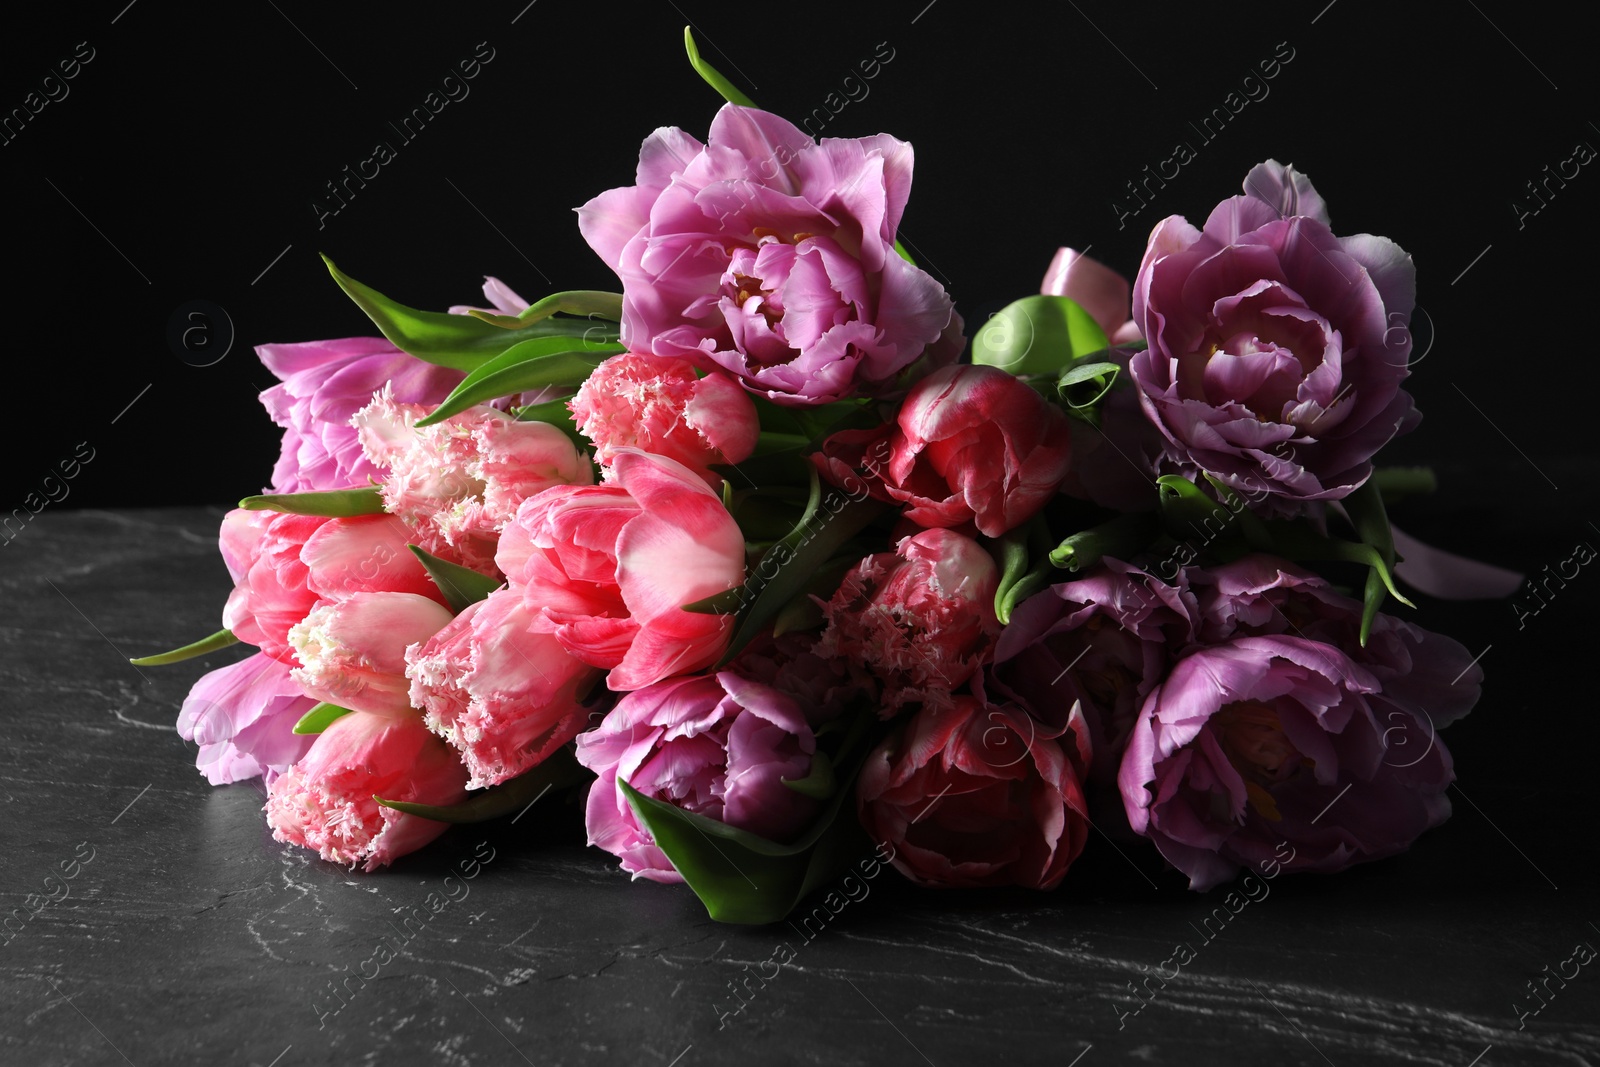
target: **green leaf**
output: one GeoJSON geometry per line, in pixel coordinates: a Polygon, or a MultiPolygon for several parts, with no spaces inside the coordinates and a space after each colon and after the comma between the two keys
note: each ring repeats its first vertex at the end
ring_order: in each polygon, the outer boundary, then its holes
{"type": "Polygon", "coordinates": [[[732,615],[737,614],[746,597],[743,585],[741,585],[682,606],[682,610],[703,614],[732,615]]]}
{"type": "Polygon", "coordinates": [[[871,746],[863,743],[872,713],[857,716],[833,764],[847,769],[836,777],[836,787],[826,805],[807,832],[790,844],[780,844],[639,793],[623,780],[617,783],[643,826],[717,921],[744,924],[764,924],[782,920],[810,891],[834,878],[865,846],[864,835],[852,813],[840,818],[841,809],[854,792],[854,781],[871,746]]]}
{"type": "Polygon", "coordinates": [[[795,597],[774,616],[772,626],[773,637],[778,637],[790,632],[801,632],[821,627],[827,618],[821,607],[807,595],[802,594],[795,597]]]}
{"type": "Polygon", "coordinates": [[[521,812],[543,797],[548,790],[577,784],[591,776],[575,760],[569,747],[561,747],[533,769],[500,784],[469,795],[468,799],[454,805],[437,806],[373,797],[379,805],[429,819],[455,824],[482,822],[519,811],[512,823],[521,818],[521,812]]]}
{"type": "Polygon", "coordinates": [[[838,590],[846,573],[861,560],[861,553],[848,553],[823,565],[807,581],[802,591],[791,599],[773,618],[772,627],[774,638],[788,632],[811,630],[820,627],[825,620],[825,615],[813,596],[826,601],[838,590]]]}
{"type": "Polygon", "coordinates": [[[778,404],[763,396],[751,395],[750,399],[757,412],[760,429],[766,433],[790,435],[800,440],[800,444],[813,442],[849,425],[870,426],[881,425],[882,419],[875,413],[873,402],[866,400],[838,401],[816,406],[794,407],[778,404]]]}
{"type": "Polygon", "coordinates": [[[1161,519],[1167,533],[1179,542],[1198,536],[1206,542],[1217,536],[1231,524],[1234,514],[1187,478],[1177,475],[1164,475],[1157,478],[1159,509],[1161,519]]]}
{"type": "Polygon", "coordinates": [[[337,517],[346,517],[383,513],[384,507],[379,487],[371,486],[339,490],[314,491],[286,494],[268,494],[247,497],[239,501],[238,507],[247,510],[268,510],[301,515],[337,517]]]}
{"type": "Polygon", "coordinates": [[[1080,409],[1092,408],[1101,401],[1114,385],[1121,368],[1113,362],[1078,362],[1067,369],[1058,380],[1057,386],[1059,394],[1071,408],[1080,409]],[[1093,390],[1076,388],[1082,384],[1093,382],[1093,390]]]}
{"type": "Polygon", "coordinates": [[[989,319],[972,339],[972,363],[997,367],[1016,375],[1058,374],[1076,360],[1108,348],[1109,342],[1103,330],[1081,306],[1066,297],[1035,295],[1015,301],[989,319]]]}
{"type": "Polygon", "coordinates": [[[198,641],[164,653],[145,657],[130,659],[131,664],[138,667],[151,666],[163,666],[202,656],[237,643],[238,639],[226,628],[198,641]]]}
{"type": "Polygon", "coordinates": [[[583,337],[592,340],[616,339],[616,329],[608,324],[602,327],[590,320],[546,317],[512,329],[471,316],[418,310],[402,304],[342,273],[326,256],[322,257],[334,279],[396,347],[423,361],[468,372],[520,342],[539,337],[583,337]]]}
{"type": "Polygon", "coordinates": [[[762,456],[801,449],[810,444],[811,439],[808,435],[778,432],[760,431],[756,448],[752,455],[762,456]]]}
{"type": "Polygon", "coordinates": [[[1370,591],[1373,577],[1393,597],[1410,608],[1416,606],[1395,587],[1390,565],[1379,551],[1370,544],[1345,541],[1322,535],[1301,522],[1285,520],[1265,523],[1272,541],[1271,550],[1296,561],[1338,561],[1364,564],[1372,569],[1367,586],[1370,591]]]}
{"type": "Polygon", "coordinates": [[[335,720],[347,714],[353,710],[325,702],[317,704],[298,720],[292,728],[292,733],[299,735],[310,735],[323,733],[335,720]]]}
{"type": "Polygon", "coordinates": [[[838,490],[829,490],[827,511],[815,467],[810,467],[810,496],[801,518],[792,531],[772,546],[763,556],[754,571],[738,589],[746,602],[740,611],[732,641],[716,667],[725,666],[793,598],[846,541],[853,537],[881,513],[885,505],[868,498],[854,499],[838,490]]]}
{"type": "Polygon", "coordinates": [[[1430,467],[1386,467],[1376,469],[1369,480],[1375,485],[1386,504],[1395,502],[1408,496],[1435,492],[1438,487],[1437,475],[1430,467]]]}
{"type": "Polygon", "coordinates": [[[817,751],[813,757],[809,773],[804,779],[780,779],[783,785],[794,791],[818,800],[826,800],[832,797],[838,786],[831,761],[825,752],[817,751]]]}
{"type": "Polygon", "coordinates": [[[417,558],[446,599],[452,610],[458,614],[472,604],[484,599],[504,583],[473,570],[441,559],[413,544],[407,544],[408,548],[417,558]]]}
{"type": "Polygon", "coordinates": [[[1365,648],[1373,621],[1383,603],[1387,586],[1384,579],[1395,565],[1395,552],[1392,530],[1387,515],[1380,487],[1374,478],[1369,478],[1364,484],[1343,499],[1343,505],[1361,541],[1377,553],[1384,565],[1382,571],[1375,567],[1367,576],[1363,598],[1363,611],[1359,636],[1360,644],[1365,648]]]}
{"type": "Polygon", "coordinates": [[[724,464],[712,464],[709,468],[723,477],[727,485],[748,487],[781,485],[796,486],[805,484],[808,470],[814,468],[802,449],[787,449],[762,455],[754,455],[736,465],[724,464]]]}
{"type": "Polygon", "coordinates": [[[916,262],[898,239],[894,243],[894,247],[896,251],[905,261],[913,266],[916,266],[916,262]]]}
{"type": "Polygon", "coordinates": [[[1249,508],[1248,503],[1231,488],[1210,473],[1203,473],[1204,477],[1216,493],[1226,512],[1238,523],[1238,530],[1251,547],[1263,551],[1273,551],[1273,546],[1270,533],[1263,520],[1249,508]]]}
{"type": "Polygon", "coordinates": [[[756,106],[750,98],[731,84],[731,82],[702,59],[692,34],[690,26],[685,26],[684,31],[685,46],[691,66],[699,75],[729,103],[752,108],[756,106]]]}
{"type": "Polygon", "coordinates": [[[1015,607],[1049,582],[1054,570],[1050,555],[1049,532],[1042,518],[1037,516],[1024,528],[1014,529],[999,540],[1001,575],[993,604],[997,618],[1002,625],[1008,624],[1015,607]]]}
{"type": "Polygon", "coordinates": [[[471,372],[431,414],[415,423],[421,427],[435,424],[477,404],[514,394],[556,386],[569,387],[581,385],[598,364],[610,356],[625,351],[621,345],[610,344],[575,347],[571,338],[537,338],[519,343],[471,372]]]}
{"type": "Polygon", "coordinates": [[[1122,560],[1127,560],[1150,546],[1160,533],[1160,521],[1154,513],[1146,512],[1121,515],[1097,526],[1071,535],[1051,551],[1048,558],[1055,567],[1077,571],[1092,566],[1107,556],[1122,560]]]}
{"type": "Polygon", "coordinates": [[[557,313],[588,317],[596,317],[620,323],[622,311],[622,294],[586,290],[557,293],[536,302],[519,314],[514,316],[477,309],[470,310],[468,314],[480,320],[505,329],[515,329],[535,323],[557,313]]]}

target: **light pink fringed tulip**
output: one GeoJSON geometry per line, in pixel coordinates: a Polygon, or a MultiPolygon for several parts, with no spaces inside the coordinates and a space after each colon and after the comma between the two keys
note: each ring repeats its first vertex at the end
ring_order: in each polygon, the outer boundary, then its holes
{"type": "Polygon", "coordinates": [[[596,444],[596,462],[608,467],[618,447],[632,447],[674,459],[694,470],[713,485],[720,485],[721,477],[709,469],[712,464],[737,464],[754,452],[760,429],[756,408],[748,395],[731,377],[715,370],[700,378],[689,360],[626,353],[610,358],[596,368],[569,403],[579,430],[596,444]]]}
{"type": "Polygon", "coordinates": [[[287,634],[321,600],[341,600],[357,592],[406,592],[441,600],[440,594],[414,555],[406,547],[413,536],[399,519],[389,514],[334,518],[235,509],[223,519],[220,542],[224,559],[236,583],[224,608],[223,625],[243,642],[255,645],[271,657],[293,664],[287,634]]]}
{"type": "Polygon", "coordinates": [[[408,593],[358,593],[342,601],[320,604],[289,631],[289,642],[300,664],[293,672],[293,678],[310,697],[355,710],[400,712],[411,710],[408,681],[405,676],[405,651],[409,645],[427,640],[451,621],[451,611],[431,599],[408,593]]]}
{"type": "Polygon", "coordinates": [[[592,483],[592,468],[564,433],[545,422],[520,422],[488,406],[475,406],[435,425],[419,428],[414,424],[432,410],[426,406],[397,403],[388,390],[379,393],[352,419],[368,459],[385,472],[382,488],[384,506],[416,532],[415,541],[427,551],[486,574],[494,574],[493,556],[499,533],[525,499],[553,485],[592,483]]]}
{"type": "Polygon", "coordinates": [[[428,731],[417,713],[409,709],[395,714],[356,711],[336,719],[315,741],[306,755],[272,783],[264,810],[276,840],[316,850],[325,860],[374,870],[431,842],[448,828],[448,824],[379,806],[374,797],[440,806],[458,803],[466,796],[467,773],[454,751],[428,731]]]}
{"type": "Polygon", "coordinates": [[[578,701],[601,673],[571,656],[553,635],[530,630],[534,617],[519,591],[502,589],[471,605],[431,639],[408,648],[406,674],[411,681],[410,700],[425,711],[425,724],[459,751],[471,775],[470,788],[493,785],[531,769],[584,728],[587,713],[578,701]]]}

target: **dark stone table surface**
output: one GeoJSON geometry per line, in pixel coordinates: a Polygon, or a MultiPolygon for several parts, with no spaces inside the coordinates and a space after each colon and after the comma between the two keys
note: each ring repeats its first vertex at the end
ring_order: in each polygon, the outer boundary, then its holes
{"type": "MultiPolygon", "coordinates": [[[[1333,877],[1281,878],[1222,927],[1202,925],[1224,894],[1193,895],[1147,851],[1095,838],[1059,892],[916,892],[889,871],[820,929],[728,927],[711,922],[687,888],[630,882],[609,856],[583,846],[580,810],[551,796],[520,819],[454,829],[431,848],[375,875],[355,875],[269,837],[260,782],[208,787],[172,722],[189,684],[238,650],[171,668],[136,670],[126,662],[214,630],[228,582],[214,546],[220,507],[120,512],[47,510],[1,550],[0,908],[15,918],[0,939],[0,1064],[165,1064],[640,1064],[663,1067],[760,1062],[834,1064],[1442,1064],[1600,1064],[1600,963],[1560,980],[1578,943],[1600,946],[1600,864],[1595,864],[1594,626],[1585,620],[1596,582],[1585,574],[1523,626],[1505,604],[1422,605],[1422,621],[1482,650],[1488,680],[1479,709],[1450,732],[1460,781],[1453,818],[1406,855],[1333,877]],[[1171,978],[1141,1001],[1130,988],[1160,968],[1171,978]],[[1195,954],[1176,977],[1164,965],[1180,942],[1195,954]],[[729,983],[750,977],[742,1011],[729,983]]],[[[1534,571],[1591,537],[1592,496],[1565,503],[1499,560],[1534,571]]],[[[1481,514],[1420,512],[1416,532],[1491,553],[1498,541],[1481,514]]]]}

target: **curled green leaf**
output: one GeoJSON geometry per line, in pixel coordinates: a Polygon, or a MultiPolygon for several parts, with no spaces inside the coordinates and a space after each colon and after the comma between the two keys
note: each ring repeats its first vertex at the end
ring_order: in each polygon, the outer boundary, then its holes
{"type": "Polygon", "coordinates": [[[841,817],[841,809],[854,792],[854,783],[870,746],[867,732],[876,717],[869,711],[856,717],[831,763],[836,785],[817,819],[807,831],[789,844],[777,843],[638,792],[623,780],[617,784],[641,823],[717,922],[746,924],[780,922],[809,892],[833,878],[869,845],[852,813],[841,817]]]}
{"type": "Polygon", "coordinates": [[[351,714],[351,709],[325,702],[321,702],[312,708],[296,722],[291,732],[298,735],[310,735],[319,734],[326,730],[333,722],[347,714],[351,714]]]}
{"type": "Polygon", "coordinates": [[[347,517],[382,513],[384,508],[380,490],[375,486],[337,490],[314,491],[286,494],[266,494],[247,497],[239,501],[238,507],[245,510],[268,510],[301,515],[335,517],[347,517]]]}
{"type": "Polygon", "coordinates": [[[685,46],[691,66],[700,76],[728,102],[745,107],[755,107],[754,102],[701,57],[690,26],[685,26],[684,31],[685,46]]]}
{"type": "Polygon", "coordinates": [[[1086,409],[1097,405],[1113,387],[1121,369],[1116,363],[1096,361],[1077,363],[1067,369],[1058,380],[1057,386],[1059,395],[1072,409],[1086,409]]]}
{"type": "Polygon", "coordinates": [[[423,361],[468,372],[522,341],[543,337],[599,337],[596,328],[610,329],[613,340],[616,332],[611,323],[599,323],[586,319],[558,318],[552,315],[512,326],[467,315],[422,311],[402,304],[341,272],[327,256],[322,257],[329,271],[344,292],[362,309],[388,340],[398,348],[423,361]]]}
{"type": "Polygon", "coordinates": [[[161,666],[186,661],[238,643],[238,639],[226,628],[200,640],[167,652],[145,657],[130,659],[130,663],[135,666],[161,666]]]}
{"type": "Polygon", "coordinates": [[[415,555],[443,595],[452,610],[458,614],[472,604],[487,598],[490,593],[501,587],[504,583],[463,566],[441,559],[413,544],[406,546],[415,555]]]}
{"type": "Polygon", "coordinates": [[[818,800],[828,800],[838,787],[831,760],[825,752],[818,751],[813,756],[809,772],[805,778],[797,779],[779,779],[787,788],[818,800]]]}
{"type": "Polygon", "coordinates": [[[1049,582],[1054,569],[1049,553],[1050,548],[1049,533],[1042,518],[1037,516],[1023,528],[1014,529],[1000,539],[998,544],[1001,573],[994,601],[995,616],[1002,625],[1009,624],[1014,608],[1049,582]]]}
{"type": "MultiPolygon", "coordinates": [[[[1379,557],[1383,567],[1374,567],[1367,576],[1363,594],[1363,611],[1359,637],[1360,644],[1365,648],[1373,621],[1383,603],[1385,590],[1392,589],[1392,582],[1388,580],[1395,563],[1395,551],[1392,530],[1388,519],[1381,489],[1376,479],[1370,479],[1343,500],[1344,507],[1361,541],[1379,557]]],[[[1396,598],[1412,606],[1396,593],[1396,598]]]]}
{"type": "Polygon", "coordinates": [[[1055,567],[1078,571],[1094,565],[1107,556],[1124,561],[1149,547],[1160,534],[1160,523],[1154,514],[1146,512],[1121,515],[1097,526],[1069,536],[1050,552],[1048,559],[1055,567]]]}
{"type": "Polygon", "coordinates": [[[621,294],[599,291],[580,290],[557,293],[536,302],[517,315],[509,315],[472,308],[468,313],[479,320],[507,329],[515,329],[530,325],[556,314],[599,318],[620,323],[623,298],[621,294]]]}
{"type": "Polygon", "coordinates": [[[1109,341],[1103,330],[1079,304],[1067,298],[1047,295],[1034,295],[1015,301],[993,316],[979,328],[972,341],[972,363],[1000,368],[1016,375],[1058,374],[1084,356],[1108,349],[1109,341]]]}
{"type": "Polygon", "coordinates": [[[619,344],[581,342],[577,344],[570,338],[534,338],[518,344],[469,373],[434,411],[415,423],[420,427],[436,424],[472,406],[510,395],[553,387],[575,387],[581,385],[599,363],[625,350],[619,344]]]}
{"type": "Polygon", "coordinates": [[[880,514],[885,506],[869,497],[858,498],[835,489],[825,495],[814,467],[808,466],[810,485],[806,507],[793,529],[765,552],[744,583],[735,589],[742,601],[730,646],[716,666],[725,666],[773,617],[801,591],[821,567],[833,558],[839,548],[880,514]]]}

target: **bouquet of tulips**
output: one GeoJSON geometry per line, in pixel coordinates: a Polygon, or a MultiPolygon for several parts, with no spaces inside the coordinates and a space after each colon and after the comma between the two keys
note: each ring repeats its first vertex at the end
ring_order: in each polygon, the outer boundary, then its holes
{"type": "MultiPolygon", "coordinates": [[[[1338,235],[1307,176],[1269,159],[1197,227],[1176,214],[1155,226],[1134,280],[1063,247],[1040,286],[966,335],[951,297],[895,240],[912,181],[912,146],[888,135],[820,140],[754,106],[692,52],[695,68],[727,98],[704,140],[670,127],[644,140],[634,183],[601,193],[577,211],[582,236],[619,278],[621,292],[567,291],[530,303],[491,277],[485,308],[416,311],[327,266],[382,336],[259,347],[277,383],[261,399],[285,433],[271,488],[225,516],[219,543],[234,584],[216,636],[140,663],[172,662],[242,641],[256,652],[197,681],[177,722],[213,784],[263,776],[274,837],[369,872],[429,843],[454,823],[524,812],[550,789],[585,788],[587,836],[636,878],[689,885],[718,920],[775,921],[869,850],[921,886],[1059,886],[1095,830],[1145,839],[1198,890],[1250,871],[1330,871],[1400,852],[1450,813],[1451,758],[1436,732],[1474,707],[1483,675],[1463,646],[1383,610],[1404,574],[1384,498],[1430,487],[1427,471],[1375,469],[1374,454],[1420,420],[1406,391],[1416,276],[1411,257],[1386,237],[1338,235]]],[[[1439,578],[1435,552],[1400,536],[1422,587],[1439,578]]]]}

